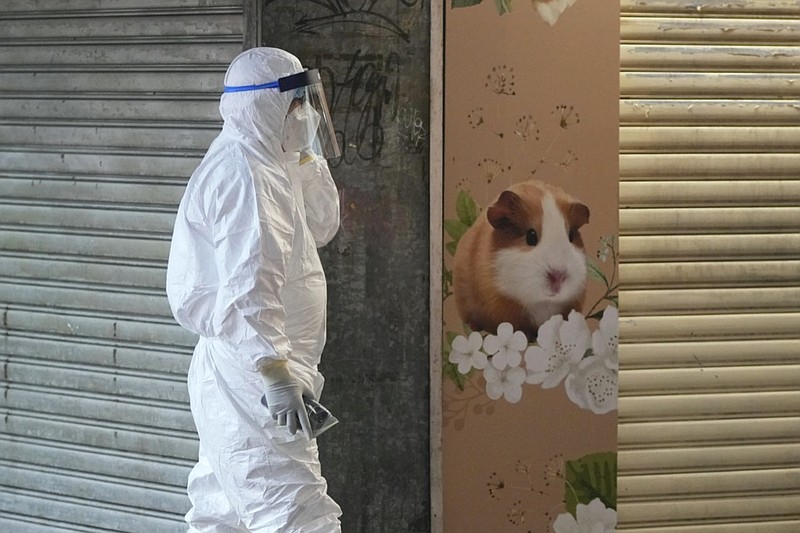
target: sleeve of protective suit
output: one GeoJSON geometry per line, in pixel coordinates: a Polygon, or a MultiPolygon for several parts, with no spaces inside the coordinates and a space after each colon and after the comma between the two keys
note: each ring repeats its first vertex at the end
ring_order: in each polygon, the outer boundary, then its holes
{"type": "Polygon", "coordinates": [[[310,154],[309,159],[298,166],[292,165],[294,174],[301,179],[307,224],[314,238],[318,248],[326,245],[331,241],[339,229],[340,217],[340,208],[338,191],[325,159],[310,154]]]}
{"type": "Polygon", "coordinates": [[[213,241],[219,285],[214,314],[214,330],[218,338],[228,344],[233,352],[254,370],[259,370],[268,360],[286,360],[291,352],[291,346],[285,332],[285,311],[282,299],[282,292],[294,231],[293,212],[291,208],[291,198],[253,180],[249,173],[226,179],[225,188],[214,197],[210,211],[213,217],[213,241]]]}

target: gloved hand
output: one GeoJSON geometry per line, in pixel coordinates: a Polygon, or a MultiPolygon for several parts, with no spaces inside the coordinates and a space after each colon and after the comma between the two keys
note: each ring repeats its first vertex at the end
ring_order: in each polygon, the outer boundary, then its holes
{"type": "Polygon", "coordinates": [[[312,439],[312,429],[303,399],[303,386],[291,375],[286,361],[275,361],[267,364],[261,368],[261,374],[266,387],[265,396],[269,411],[278,426],[286,427],[293,436],[298,429],[298,424],[308,439],[312,439]]]}

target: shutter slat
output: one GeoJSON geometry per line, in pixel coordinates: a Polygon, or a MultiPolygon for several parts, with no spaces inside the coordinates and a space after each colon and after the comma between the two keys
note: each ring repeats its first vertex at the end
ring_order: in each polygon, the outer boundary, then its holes
{"type": "Polygon", "coordinates": [[[684,72],[701,71],[706,72],[743,71],[789,71],[795,69],[800,58],[800,48],[793,46],[754,46],[741,41],[735,45],[707,44],[691,44],[683,43],[674,45],[666,44],[639,44],[621,45],[620,50],[621,68],[625,70],[637,70],[645,68],[655,70],[680,70],[684,72]]]}
{"type": "MultiPolygon", "coordinates": [[[[711,393],[720,393],[719,402],[729,399],[728,392],[735,391],[743,392],[748,391],[789,391],[797,389],[796,385],[800,382],[800,365],[764,365],[755,369],[751,367],[718,367],[696,364],[694,368],[679,368],[628,370],[623,379],[625,388],[623,396],[634,396],[639,397],[645,395],[650,399],[661,394],[679,394],[683,392],[692,392],[701,391],[706,394],[706,402],[711,402],[718,398],[711,393]],[[757,382],[753,381],[752,376],[757,371],[759,378],[757,382]]],[[[673,416],[669,409],[669,401],[661,401],[664,407],[663,416],[673,416]]],[[[795,401],[799,398],[795,395],[789,397],[795,401]]],[[[716,406],[705,406],[712,411],[716,406]]]]}
{"type": "MultiPolygon", "coordinates": [[[[81,100],[65,99],[68,93],[53,93],[32,98],[28,95],[16,94],[6,91],[0,101],[0,116],[16,120],[27,118],[41,120],[49,119],[60,122],[71,120],[122,122],[186,121],[187,116],[198,122],[220,122],[220,117],[217,108],[218,99],[216,94],[204,98],[200,95],[168,98],[158,100],[145,96],[119,95],[115,98],[98,96],[81,100]]],[[[186,127],[191,127],[193,123],[187,123],[186,127]]]]}
{"type": "Polygon", "coordinates": [[[635,343],[619,345],[620,358],[624,360],[626,369],[649,368],[691,367],[699,365],[719,366],[730,365],[789,364],[797,362],[797,354],[800,349],[800,339],[795,338],[784,339],[748,338],[743,339],[699,340],[684,342],[672,340],[663,343],[642,341],[635,343]],[[758,360],[754,361],[753,354],[758,354],[758,360]]]}
{"type": "Polygon", "coordinates": [[[738,261],[752,259],[774,260],[779,259],[797,259],[800,248],[800,234],[756,234],[724,235],[698,235],[694,236],[678,235],[624,236],[620,238],[620,252],[625,261],[655,261],[734,260],[738,261]]]}
{"type": "Polygon", "coordinates": [[[638,531],[659,531],[658,525],[665,526],[664,531],[705,531],[709,532],[730,531],[741,531],[744,526],[749,533],[749,523],[759,521],[769,522],[775,520],[782,529],[769,529],[769,524],[762,524],[762,531],[773,531],[796,532],[790,525],[796,526],[800,521],[791,519],[796,513],[797,497],[791,493],[779,495],[744,495],[739,497],[719,498],[682,498],[680,504],[665,498],[654,501],[640,501],[620,511],[620,520],[632,526],[632,531],[637,531],[636,526],[651,525],[647,528],[638,531]],[[678,526],[687,526],[688,529],[672,529],[678,526]],[[707,524],[705,529],[700,529],[702,522],[707,524]],[[721,529],[724,524],[728,524],[728,530],[721,529]]]}
{"type": "Polygon", "coordinates": [[[84,498],[99,504],[108,504],[125,505],[133,507],[149,507],[155,511],[168,512],[185,506],[185,500],[178,490],[166,490],[158,485],[144,484],[122,483],[112,478],[82,475],[73,472],[44,467],[34,467],[27,465],[15,467],[0,461],[0,476],[7,487],[26,490],[40,490],[44,486],[50,495],[84,498]]]}
{"type": "Polygon", "coordinates": [[[673,41],[713,43],[719,41],[729,41],[733,38],[740,42],[753,43],[795,44],[800,36],[800,21],[793,19],[770,19],[766,20],[746,18],[735,18],[731,17],[721,18],[705,17],[701,19],[682,17],[638,16],[633,15],[623,17],[620,30],[622,40],[627,42],[664,43],[673,41]]]}
{"type": "Polygon", "coordinates": [[[92,344],[86,339],[76,342],[67,336],[49,335],[13,330],[13,336],[9,336],[10,330],[0,327],[4,339],[0,349],[0,356],[26,358],[44,362],[71,363],[106,367],[114,369],[125,369],[178,375],[184,378],[187,374],[192,351],[190,346],[180,347],[170,350],[162,349],[137,343],[128,345],[121,342],[109,342],[101,339],[92,344]]]}
{"type": "MultiPolygon", "coordinates": [[[[680,208],[681,202],[685,205],[700,204],[689,187],[681,193],[672,194],[666,193],[649,195],[635,188],[629,189],[631,196],[641,194],[633,201],[641,205],[649,203],[654,204],[648,209],[625,209],[619,214],[629,234],[651,234],[655,232],[689,234],[731,232],[795,232],[800,224],[800,208],[790,207],[752,207],[742,208],[713,205],[703,208],[680,208]],[[670,203],[670,197],[675,198],[673,202],[674,208],[657,209],[670,203]]],[[[730,204],[747,201],[730,194],[730,204]]],[[[786,203],[784,197],[774,200],[775,205],[780,206],[786,203]]],[[[767,203],[769,198],[761,198],[750,203],[767,203]]],[[[726,200],[725,194],[714,200],[721,203],[726,200]]],[[[777,186],[773,192],[777,195],[781,189],[777,186]]],[[[786,196],[791,200],[792,194],[786,196]]]]}
{"type": "Polygon", "coordinates": [[[744,17],[751,16],[755,18],[764,17],[797,17],[797,0],[749,0],[745,2],[733,2],[729,0],[706,0],[701,3],[692,1],[658,0],[620,0],[621,11],[624,16],[631,14],[642,15],[661,14],[665,13],[679,17],[689,17],[721,15],[729,17],[744,17]]]}
{"type": "Polygon", "coordinates": [[[124,505],[105,504],[81,498],[51,495],[39,490],[34,491],[6,488],[8,497],[0,499],[0,510],[8,515],[18,514],[22,517],[35,516],[45,518],[44,523],[50,524],[48,529],[52,532],[52,524],[74,524],[76,520],[91,527],[87,531],[117,533],[135,533],[141,531],[150,531],[162,533],[185,533],[186,528],[185,524],[180,524],[180,516],[134,508],[124,505]]]}
{"type": "Polygon", "coordinates": [[[196,345],[196,337],[170,320],[151,319],[147,321],[142,317],[119,315],[108,315],[68,314],[64,309],[54,313],[46,308],[39,309],[9,308],[4,314],[4,329],[15,334],[19,332],[26,333],[40,333],[67,337],[77,341],[82,339],[101,340],[124,343],[145,343],[153,345],[190,347],[196,345]]]}
{"type": "Polygon", "coordinates": [[[627,476],[623,495],[639,499],[655,499],[679,497],[683,499],[724,497],[737,494],[748,495],[754,492],[762,494],[791,494],[800,473],[800,468],[756,470],[740,470],[731,472],[672,474],[637,476],[627,476]]]}
{"type": "Polygon", "coordinates": [[[8,408],[28,412],[50,415],[69,415],[76,412],[81,413],[81,418],[91,419],[92,423],[101,422],[112,422],[128,424],[142,429],[153,428],[190,433],[195,429],[191,416],[187,411],[171,408],[156,407],[154,401],[139,403],[127,402],[123,399],[101,399],[72,395],[68,389],[61,390],[53,388],[29,390],[16,388],[9,389],[7,401],[8,408]]]}
{"type": "Polygon", "coordinates": [[[79,417],[49,414],[45,415],[30,411],[0,409],[0,413],[4,418],[4,433],[12,436],[45,439],[71,444],[88,446],[188,460],[197,460],[197,440],[193,432],[181,434],[174,430],[165,431],[133,425],[110,422],[98,422],[91,424],[79,417]]]}
{"type": "Polygon", "coordinates": [[[629,290],[625,292],[624,299],[626,310],[633,314],[670,314],[679,313],[687,315],[698,314],[747,312],[757,310],[768,312],[782,311],[787,313],[797,309],[797,303],[800,299],[800,287],[784,287],[782,288],[745,288],[705,289],[695,288],[682,290],[676,289],[666,290],[629,290]]]}
{"type": "MultiPolygon", "coordinates": [[[[796,207],[800,199],[800,181],[776,180],[738,181],[734,187],[727,188],[718,182],[711,180],[662,183],[644,182],[626,182],[620,202],[627,208],[634,206],[670,207],[697,206],[710,207],[718,205],[728,208],[743,204],[751,208],[761,204],[771,205],[769,209],[756,210],[757,214],[774,210],[778,213],[786,213],[794,217],[795,223],[800,223],[800,208],[796,207]],[[793,209],[773,209],[782,204],[793,206],[793,209]]],[[[746,211],[741,210],[732,212],[730,218],[737,218],[747,215],[746,211]]]]}
{"type": "Polygon", "coordinates": [[[796,272],[800,272],[800,261],[743,261],[678,263],[643,264],[631,263],[620,265],[620,275],[629,291],[644,288],[671,287],[734,287],[744,282],[751,287],[776,285],[789,286],[796,280],[796,272]]]}
{"type": "MultiPolygon", "coordinates": [[[[627,316],[620,320],[620,338],[624,335],[627,341],[633,343],[640,341],[647,342],[657,340],[675,342],[692,340],[699,341],[729,339],[727,340],[755,338],[797,338],[797,326],[800,322],[800,313],[791,313],[696,315],[684,316],[627,316]]],[[[621,306],[624,306],[624,294],[621,294],[621,306]]]]}
{"type": "MultiPolygon", "coordinates": [[[[624,396],[620,399],[629,421],[640,421],[673,418],[691,420],[714,418],[734,418],[779,415],[790,416],[795,413],[800,401],[800,391],[792,390],[795,384],[783,387],[788,390],[773,392],[737,392],[722,394],[690,394],[672,390],[668,383],[664,385],[663,381],[639,379],[626,376],[625,383],[626,394],[634,396],[624,396]],[[654,395],[648,390],[648,396],[635,396],[632,388],[648,384],[658,387],[660,382],[665,395],[654,395]]],[[[703,373],[712,373],[728,379],[723,368],[704,368],[703,373]]],[[[765,386],[780,388],[781,380],[777,379],[765,386]]],[[[800,443],[794,449],[796,458],[800,460],[800,443]]],[[[681,382],[680,390],[684,391],[692,385],[681,382]]],[[[726,383],[720,383],[719,387],[730,386],[733,380],[729,378],[726,383]]],[[[800,372],[800,368],[793,368],[794,375],[800,372]]],[[[695,379],[694,384],[700,383],[702,379],[695,379]]],[[[683,374],[675,377],[684,378],[683,374]]]]}
{"type": "Polygon", "coordinates": [[[0,247],[7,251],[46,254],[105,258],[109,259],[138,259],[149,262],[159,262],[164,264],[168,255],[169,243],[165,235],[161,241],[140,236],[123,235],[111,236],[104,234],[89,234],[83,232],[74,234],[62,232],[61,234],[55,233],[52,228],[39,228],[29,227],[26,231],[21,228],[0,227],[0,247]]]}
{"type": "Polygon", "coordinates": [[[119,476],[126,479],[145,481],[176,487],[182,487],[193,462],[188,461],[127,452],[113,451],[81,445],[70,445],[46,440],[7,436],[0,436],[0,459],[10,462],[15,462],[109,476],[119,476]]]}
{"type": "Polygon", "coordinates": [[[707,100],[683,98],[673,99],[639,99],[632,101],[620,101],[620,121],[630,125],[638,125],[647,124],[651,125],[700,124],[707,125],[742,124],[757,125],[780,124],[795,125],[800,115],[800,109],[795,101],[728,99],[730,100],[707,100]]]}
{"type": "Polygon", "coordinates": [[[163,291],[165,286],[165,269],[161,266],[143,265],[145,264],[134,265],[117,262],[109,262],[105,263],[74,260],[70,261],[63,257],[56,258],[41,255],[21,256],[8,256],[0,255],[0,279],[14,278],[21,281],[26,281],[55,279],[64,282],[96,282],[100,280],[107,280],[124,279],[126,287],[130,288],[137,287],[163,291]]]}
{"type": "Polygon", "coordinates": [[[633,474],[676,472],[700,472],[712,469],[726,470],[787,468],[796,466],[800,457],[800,443],[777,444],[686,447],[640,450],[628,450],[620,453],[619,462],[626,472],[633,474]]]}
{"type": "MultiPolygon", "coordinates": [[[[225,71],[225,65],[174,65],[170,66],[114,64],[105,66],[99,77],[97,70],[78,65],[66,66],[38,65],[32,68],[23,65],[5,66],[0,75],[0,94],[10,93],[17,100],[23,93],[37,100],[46,97],[61,99],[68,97],[82,101],[88,99],[99,100],[112,98],[139,101],[145,96],[149,100],[159,101],[180,99],[182,93],[188,98],[217,99],[222,89],[220,80],[225,71]]],[[[203,114],[207,114],[217,109],[217,105],[211,105],[203,114]]]]}
{"type": "Polygon", "coordinates": [[[20,357],[8,362],[5,368],[10,386],[14,386],[18,395],[29,394],[20,389],[20,385],[39,387],[36,392],[41,395],[50,386],[65,391],[71,391],[76,394],[87,393],[104,395],[100,400],[113,400],[107,396],[125,397],[126,401],[137,400],[146,400],[145,404],[155,408],[158,402],[173,402],[158,405],[166,409],[176,409],[188,405],[189,401],[185,377],[169,376],[152,372],[137,372],[74,364],[58,364],[52,361],[39,361],[35,359],[25,359],[20,357]]]}
{"type": "Polygon", "coordinates": [[[677,152],[684,153],[701,152],[705,153],[738,151],[757,152],[797,152],[800,135],[800,127],[786,126],[777,127],[723,126],[709,127],[703,126],[663,127],[645,126],[647,127],[629,126],[620,130],[620,141],[625,153],[644,151],[649,153],[666,152],[677,152]]]}
{"type": "MultiPolygon", "coordinates": [[[[712,445],[732,444],[738,446],[746,444],[796,443],[800,437],[800,425],[794,417],[760,418],[750,418],[656,422],[631,422],[623,421],[619,428],[620,446],[622,450],[671,447],[677,445],[684,446],[692,444],[707,446],[712,445]]],[[[620,479],[623,484],[628,472],[621,472],[620,479]]]]}
{"type": "MultiPolygon", "coordinates": [[[[145,204],[151,208],[158,206],[167,208],[173,212],[182,195],[185,184],[163,178],[127,176],[71,176],[42,173],[29,173],[25,175],[8,172],[0,175],[3,180],[4,196],[12,201],[47,198],[51,201],[69,201],[74,203],[87,202],[98,204],[116,203],[122,205],[136,205],[145,204]]],[[[35,205],[25,204],[27,209],[35,208],[35,205]]]]}
{"type": "Polygon", "coordinates": [[[101,145],[104,149],[123,148],[135,146],[139,149],[158,149],[165,147],[176,150],[204,150],[218,133],[218,126],[178,124],[155,127],[132,122],[122,123],[114,127],[109,127],[108,123],[82,124],[77,122],[61,125],[36,124],[30,125],[19,125],[0,122],[0,144],[18,144],[48,147],[69,146],[79,144],[85,147],[101,145]]]}
{"type": "MultiPolygon", "coordinates": [[[[729,180],[737,182],[743,179],[750,181],[755,178],[775,179],[778,175],[783,179],[796,180],[800,172],[800,154],[796,153],[791,154],[783,153],[771,154],[763,153],[749,154],[620,154],[621,180],[626,183],[630,181],[685,181],[689,179],[704,180],[712,178],[729,180]]],[[[731,183],[729,187],[735,187],[737,183],[731,183]]],[[[724,191],[727,187],[721,187],[724,191]]]]}
{"type": "Polygon", "coordinates": [[[28,226],[42,228],[47,227],[56,228],[87,229],[103,230],[108,233],[123,231],[149,233],[155,237],[165,238],[171,235],[174,218],[172,213],[154,212],[157,206],[149,206],[149,210],[124,211],[125,203],[121,201],[115,212],[108,209],[113,206],[113,202],[107,202],[107,208],[102,210],[103,204],[99,202],[76,202],[81,203],[86,207],[68,207],[54,203],[24,203],[20,205],[0,203],[0,225],[28,226]]]}

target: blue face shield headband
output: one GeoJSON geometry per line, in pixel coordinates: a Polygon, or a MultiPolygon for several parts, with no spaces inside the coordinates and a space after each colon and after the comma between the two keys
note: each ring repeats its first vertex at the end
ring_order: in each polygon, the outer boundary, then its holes
{"type": "Polygon", "coordinates": [[[309,123],[306,141],[301,144],[308,144],[299,151],[311,151],[327,159],[337,158],[341,155],[335,132],[324,92],[321,78],[318,70],[312,69],[278,79],[268,83],[236,86],[224,86],[223,93],[232,93],[273,89],[277,89],[281,92],[295,91],[295,99],[302,102],[302,106],[297,107],[293,106],[290,114],[302,114],[306,116],[317,115],[319,119],[318,123],[314,121],[309,123]]]}
{"type": "Polygon", "coordinates": [[[278,89],[282,92],[305,87],[312,85],[321,85],[322,81],[318,70],[314,69],[281,78],[276,81],[260,84],[236,86],[224,86],[223,92],[227,93],[251,91],[266,89],[278,89]]]}

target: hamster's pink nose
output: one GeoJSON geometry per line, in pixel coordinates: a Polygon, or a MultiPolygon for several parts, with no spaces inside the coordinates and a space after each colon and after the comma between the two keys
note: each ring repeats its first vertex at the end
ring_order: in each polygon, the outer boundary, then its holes
{"type": "Polygon", "coordinates": [[[547,277],[550,288],[553,294],[557,294],[560,290],[562,285],[567,277],[567,273],[562,270],[549,270],[547,273],[547,277]]]}

